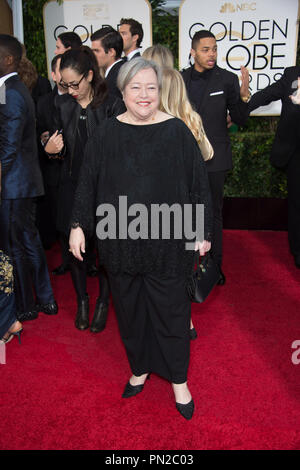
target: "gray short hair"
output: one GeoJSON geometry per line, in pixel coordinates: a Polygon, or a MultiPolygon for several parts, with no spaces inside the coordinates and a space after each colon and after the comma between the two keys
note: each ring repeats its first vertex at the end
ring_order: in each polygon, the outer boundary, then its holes
{"type": "Polygon", "coordinates": [[[125,88],[135,75],[142,70],[151,68],[155,73],[157,77],[158,82],[159,90],[161,90],[162,84],[162,76],[160,68],[155,62],[143,59],[142,57],[138,57],[127,62],[121,67],[119,72],[117,81],[117,85],[120,91],[123,92],[125,88]]]}

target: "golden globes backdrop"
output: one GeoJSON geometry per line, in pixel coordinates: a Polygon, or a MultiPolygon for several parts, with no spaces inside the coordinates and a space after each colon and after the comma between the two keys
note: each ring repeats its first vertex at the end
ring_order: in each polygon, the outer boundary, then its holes
{"type": "Polygon", "coordinates": [[[150,3],[146,0],[66,0],[60,5],[54,0],[50,0],[44,5],[43,14],[47,61],[49,78],[51,68],[50,66],[54,53],[57,36],[62,33],[68,31],[74,31],[80,36],[84,44],[90,46],[90,37],[92,33],[104,26],[109,25],[117,29],[119,22],[122,17],[127,18],[133,18],[142,24],[144,33],[144,38],[142,44],[142,48],[144,49],[152,45],[152,12],[150,3]]]}
{"type": "MultiPolygon", "coordinates": [[[[179,16],[179,64],[181,69],[189,66],[189,55],[191,47],[191,39],[196,32],[202,29],[210,30],[216,37],[218,48],[218,65],[240,76],[240,65],[246,66],[250,73],[250,86],[252,94],[278,80],[282,75],[285,68],[296,64],[299,10],[299,0],[257,0],[253,2],[234,1],[226,2],[219,0],[183,0],[180,5],[179,16]]],[[[280,115],[281,103],[277,101],[265,107],[258,108],[252,115],[280,115]]]]}

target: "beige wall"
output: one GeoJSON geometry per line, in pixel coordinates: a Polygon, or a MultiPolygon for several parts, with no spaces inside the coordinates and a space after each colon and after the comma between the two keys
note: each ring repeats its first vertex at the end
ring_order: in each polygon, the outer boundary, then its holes
{"type": "Polygon", "coordinates": [[[5,34],[13,34],[13,26],[12,13],[10,8],[8,5],[6,0],[0,0],[0,33],[5,34]]]}

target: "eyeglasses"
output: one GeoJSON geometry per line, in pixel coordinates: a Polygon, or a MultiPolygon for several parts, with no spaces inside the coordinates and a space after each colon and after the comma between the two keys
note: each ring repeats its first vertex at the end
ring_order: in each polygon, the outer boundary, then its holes
{"type": "Polygon", "coordinates": [[[74,90],[78,90],[81,82],[86,75],[83,75],[81,79],[80,79],[78,83],[74,83],[68,84],[64,82],[61,80],[59,83],[60,86],[64,89],[72,88],[74,90]]]}

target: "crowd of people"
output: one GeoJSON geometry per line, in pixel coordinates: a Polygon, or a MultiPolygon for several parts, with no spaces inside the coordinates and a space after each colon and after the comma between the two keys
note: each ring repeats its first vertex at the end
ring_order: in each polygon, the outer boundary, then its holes
{"type": "Polygon", "coordinates": [[[58,314],[58,306],[52,289],[44,250],[51,247],[59,238],[61,249],[61,263],[51,274],[62,275],[70,271],[77,303],[74,319],[76,329],[99,333],[105,328],[111,295],[132,374],[124,389],[123,398],[133,397],[142,391],[147,378],[154,372],[172,383],[177,411],[185,418],[192,419],[194,404],[187,382],[191,339],[198,337],[191,318],[191,303],[185,285],[192,272],[196,253],[210,252],[220,271],[219,286],[227,282],[222,267],[222,219],[223,191],[226,174],[232,167],[232,156],[227,126],[228,114],[234,123],[244,126],[251,110],[281,98],[284,106],[272,153],[273,163],[287,168],[289,195],[289,239],[296,266],[300,268],[300,250],[297,140],[299,116],[298,95],[290,97],[292,82],[300,75],[297,67],[288,68],[279,81],[251,97],[249,93],[249,73],[243,66],[241,86],[236,75],[217,66],[217,44],[215,36],[207,30],[196,31],[191,44],[192,66],[180,73],[174,67],[174,59],[170,50],[159,44],[140,52],[143,35],[142,25],[134,19],[122,18],[118,30],[108,26],[95,31],[91,37],[91,48],[84,46],[76,32],[66,32],[58,36],[50,73],[55,86],[39,76],[18,40],[12,36],[0,34],[0,86],[5,86],[5,101],[0,103],[0,169],[1,173],[0,240],[0,340],[6,344],[17,335],[20,341],[24,321],[35,320],[40,312],[50,315],[58,314]],[[147,211],[155,205],[183,208],[190,204],[195,222],[196,205],[204,205],[203,235],[193,239],[193,251],[186,248],[186,232],[180,238],[173,232],[166,238],[159,227],[158,236],[151,237],[154,221],[147,211]],[[95,310],[90,323],[87,275],[98,276],[99,288],[95,310]],[[124,237],[124,214],[119,197],[125,198],[130,209],[124,237]],[[111,233],[105,216],[110,207],[114,207],[115,225],[111,233]],[[141,208],[139,223],[133,218],[141,204],[147,213],[143,219],[141,208]],[[135,236],[128,236],[130,224],[135,224],[135,236]],[[150,227],[147,237],[143,230],[150,227]]]}

